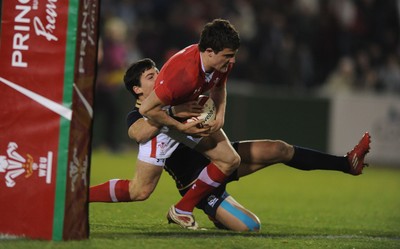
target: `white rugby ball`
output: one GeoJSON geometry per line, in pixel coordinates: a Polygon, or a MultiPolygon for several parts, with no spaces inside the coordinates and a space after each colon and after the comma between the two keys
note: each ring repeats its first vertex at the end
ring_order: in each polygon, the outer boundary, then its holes
{"type": "Polygon", "coordinates": [[[216,108],[213,100],[207,96],[205,95],[200,95],[198,98],[198,102],[202,107],[203,105],[203,114],[202,112],[199,116],[190,118],[186,120],[186,122],[190,122],[199,120],[203,120],[202,124],[208,124],[212,121],[215,120],[216,114],[216,108]]]}

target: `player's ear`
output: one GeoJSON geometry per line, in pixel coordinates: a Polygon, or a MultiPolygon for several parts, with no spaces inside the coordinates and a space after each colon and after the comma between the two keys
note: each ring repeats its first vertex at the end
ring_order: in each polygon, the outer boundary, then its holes
{"type": "Polygon", "coordinates": [[[137,86],[133,86],[133,88],[132,88],[134,93],[139,95],[143,93],[143,91],[141,87],[137,86]]]}
{"type": "Polygon", "coordinates": [[[214,53],[213,49],[211,48],[207,48],[205,51],[210,58],[214,53]]]}

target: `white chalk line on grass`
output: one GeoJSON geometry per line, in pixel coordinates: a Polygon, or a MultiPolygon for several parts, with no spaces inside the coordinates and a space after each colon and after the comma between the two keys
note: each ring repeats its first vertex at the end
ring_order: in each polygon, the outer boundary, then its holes
{"type": "MultiPolygon", "coordinates": [[[[400,237],[394,236],[379,236],[357,235],[278,235],[258,234],[254,233],[244,234],[237,233],[219,234],[212,234],[204,233],[200,234],[195,231],[189,233],[178,233],[174,232],[170,233],[168,232],[162,233],[142,234],[142,233],[134,235],[135,238],[136,236],[143,237],[159,237],[178,238],[195,236],[198,237],[226,237],[237,236],[259,238],[284,239],[325,239],[332,240],[343,239],[350,240],[354,239],[373,240],[400,241],[400,237]]],[[[0,240],[26,239],[28,238],[24,236],[18,236],[6,234],[0,234],[0,240]]],[[[125,237],[121,234],[121,238],[125,237]]],[[[132,233],[129,234],[132,236],[132,233]]]]}
{"type": "Polygon", "coordinates": [[[396,241],[400,241],[400,237],[396,236],[382,236],[360,235],[272,235],[264,234],[248,233],[244,234],[242,233],[214,234],[204,233],[200,234],[194,231],[193,233],[172,233],[145,234],[139,234],[143,236],[160,237],[165,237],[178,238],[195,236],[204,238],[209,237],[232,237],[237,236],[257,238],[284,239],[313,239],[318,240],[316,239],[338,240],[342,239],[345,240],[357,240],[355,239],[364,240],[377,240],[396,241]]]}
{"type": "Polygon", "coordinates": [[[264,237],[277,238],[300,239],[333,239],[331,240],[338,239],[363,239],[382,240],[400,240],[400,237],[382,236],[377,236],[357,235],[267,235],[264,237]]]}

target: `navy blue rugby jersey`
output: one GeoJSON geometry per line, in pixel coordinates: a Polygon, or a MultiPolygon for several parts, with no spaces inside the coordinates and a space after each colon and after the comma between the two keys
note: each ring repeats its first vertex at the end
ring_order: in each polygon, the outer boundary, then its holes
{"type": "Polygon", "coordinates": [[[143,118],[144,117],[140,114],[139,109],[141,105],[141,102],[138,100],[137,99],[135,106],[132,111],[129,112],[126,118],[127,123],[127,127],[129,130],[129,127],[139,119],[143,118]]]}

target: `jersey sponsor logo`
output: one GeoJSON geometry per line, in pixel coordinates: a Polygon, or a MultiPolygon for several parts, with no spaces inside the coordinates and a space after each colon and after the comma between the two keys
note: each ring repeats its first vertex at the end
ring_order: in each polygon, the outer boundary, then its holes
{"type": "Polygon", "coordinates": [[[45,6],[45,10],[39,9],[39,1],[36,0],[29,4],[30,1],[25,1],[19,0],[14,9],[18,12],[14,18],[14,23],[13,50],[11,61],[12,68],[13,67],[27,68],[29,65],[28,61],[24,60],[25,51],[29,51],[29,46],[30,32],[31,28],[30,23],[32,22],[35,33],[38,37],[42,36],[49,42],[53,41],[58,42],[58,37],[56,36],[57,26],[57,18],[59,15],[57,12],[57,0],[48,0],[45,6]],[[45,11],[46,16],[39,14],[31,18],[30,13],[32,11],[36,12],[45,11]],[[43,19],[40,18],[41,15],[43,19]]]}
{"type": "Polygon", "coordinates": [[[53,153],[52,151],[48,151],[46,156],[39,157],[39,161],[35,162],[34,158],[29,153],[23,156],[17,152],[18,147],[17,143],[13,142],[9,142],[6,153],[6,155],[0,155],[0,174],[4,174],[5,183],[7,187],[11,188],[16,186],[16,178],[27,179],[37,173],[39,178],[43,178],[47,184],[51,184],[51,180],[53,153]]]}
{"type": "Polygon", "coordinates": [[[46,24],[44,25],[42,21],[39,17],[35,16],[34,21],[33,20],[35,32],[38,36],[43,36],[49,41],[58,41],[58,38],[54,35],[56,28],[57,16],[58,16],[57,12],[57,8],[56,4],[57,0],[48,0],[46,6],[46,24]]]}

